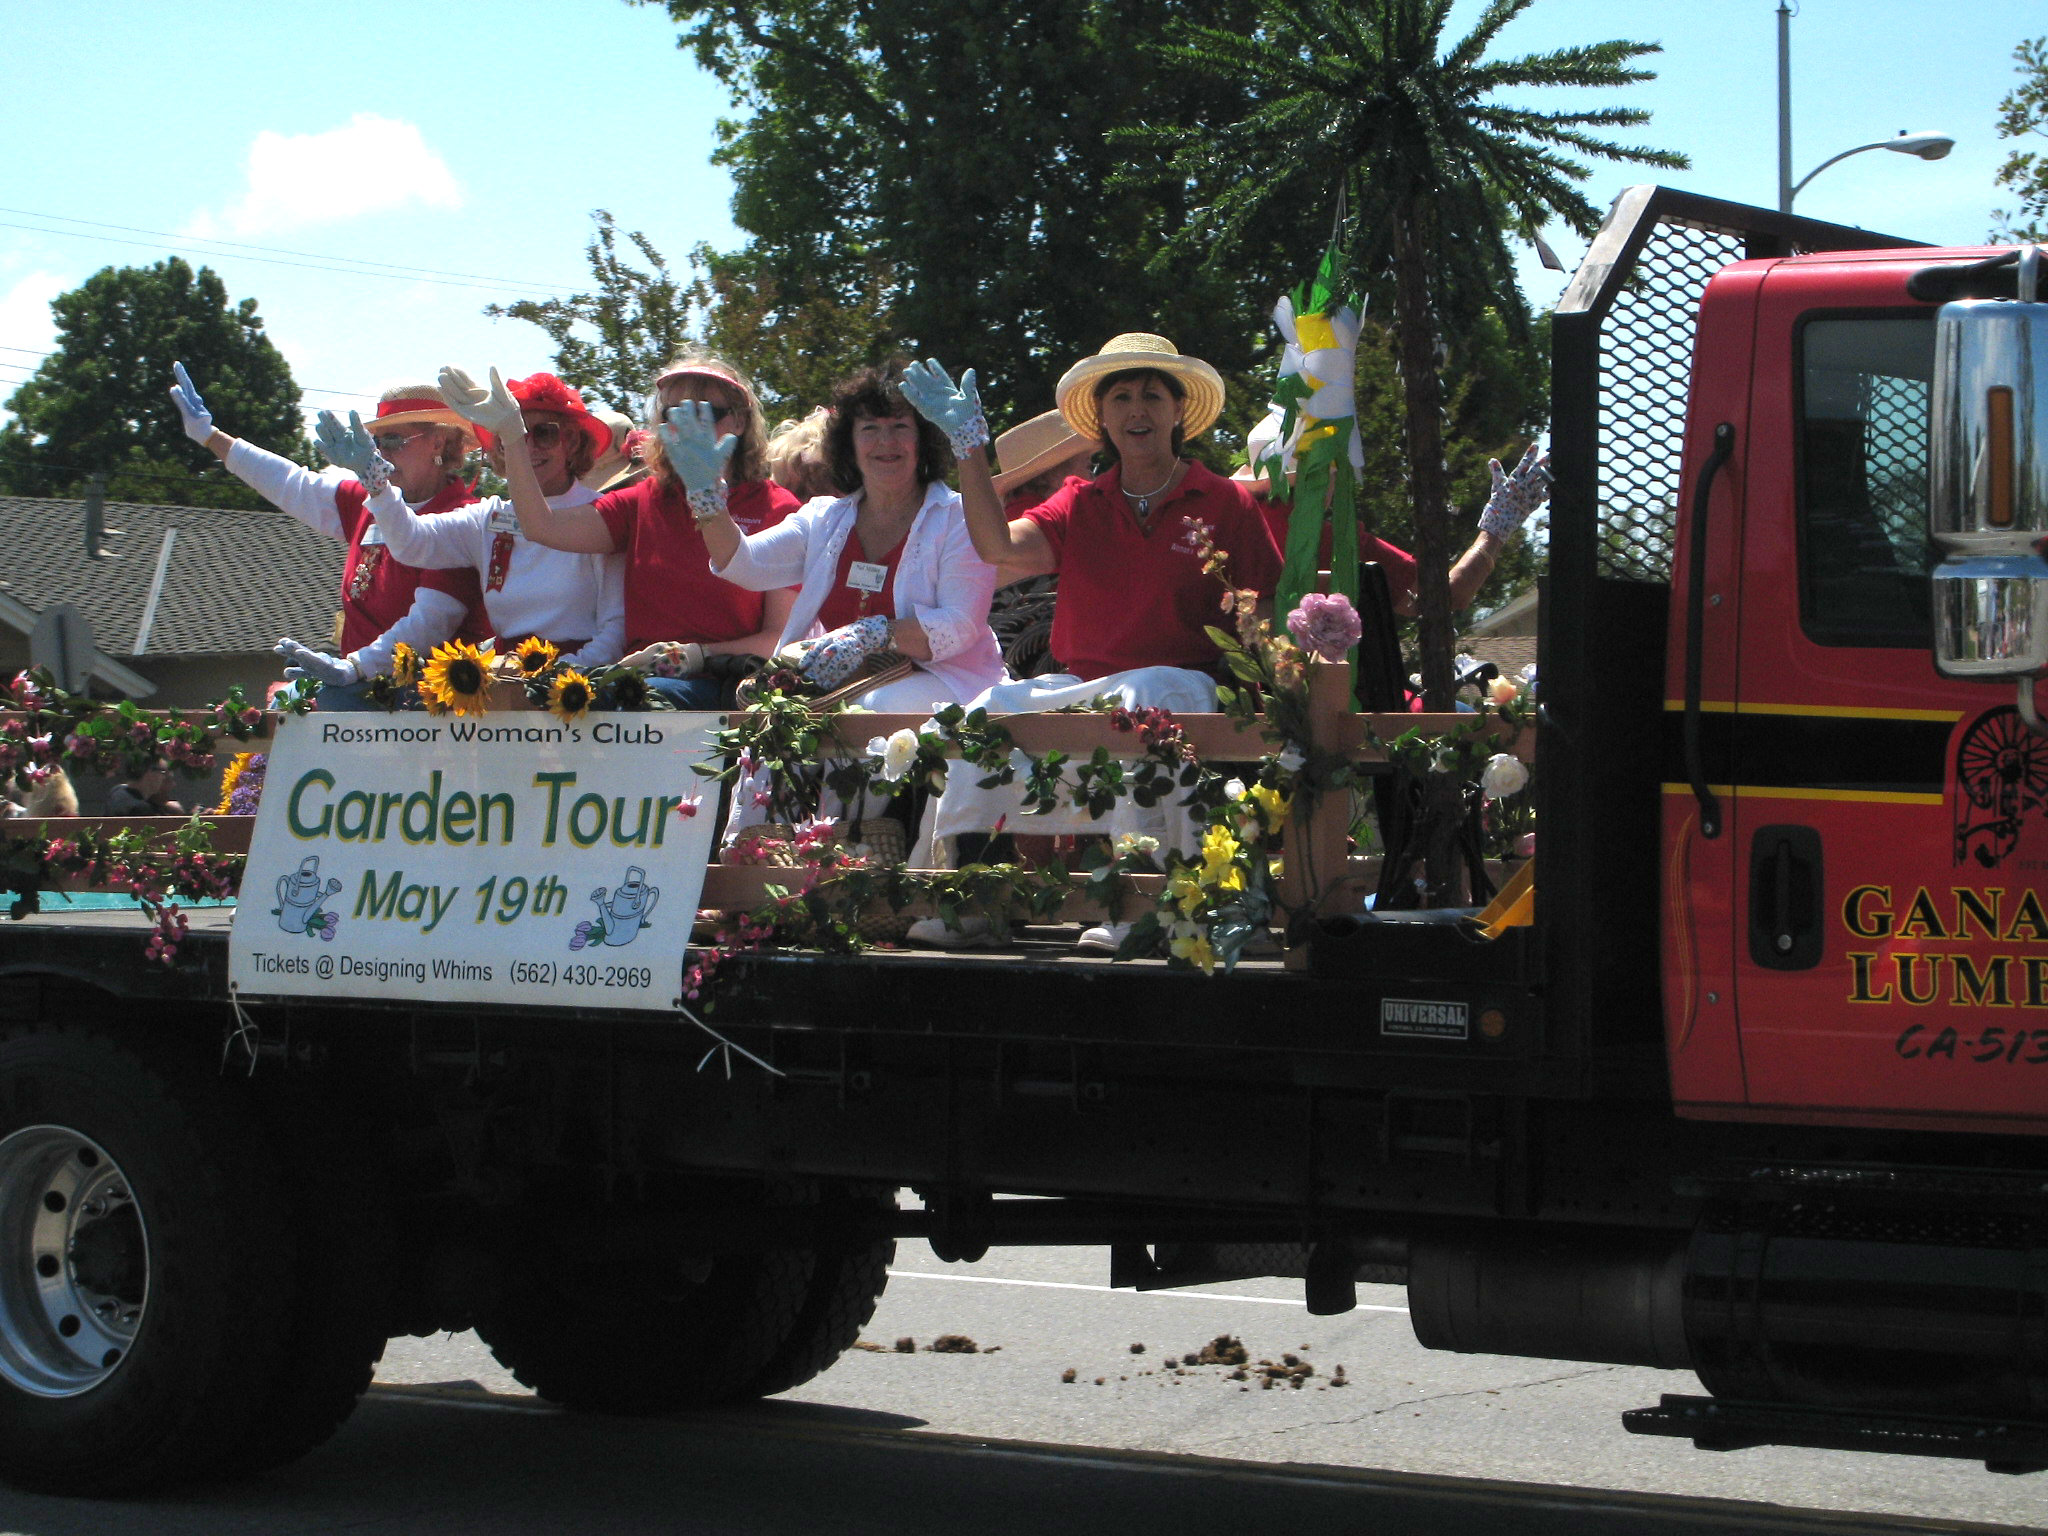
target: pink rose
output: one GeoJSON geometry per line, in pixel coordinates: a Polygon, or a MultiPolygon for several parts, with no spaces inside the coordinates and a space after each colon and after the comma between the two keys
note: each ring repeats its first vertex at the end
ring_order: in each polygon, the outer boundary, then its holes
{"type": "Polygon", "coordinates": [[[1304,650],[1327,662],[1340,662],[1362,637],[1362,623],[1352,603],[1342,594],[1307,593],[1287,619],[1287,628],[1304,650]]]}

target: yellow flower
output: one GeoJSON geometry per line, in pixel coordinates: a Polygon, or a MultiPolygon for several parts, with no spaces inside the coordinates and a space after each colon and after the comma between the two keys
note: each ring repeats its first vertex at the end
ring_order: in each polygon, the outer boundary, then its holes
{"type": "Polygon", "coordinates": [[[560,653],[555,645],[537,636],[530,636],[515,649],[514,655],[522,672],[529,677],[544,671],[558,660],[560,653]]]}
{"type": "Polygon", "coordinates": [[[564,668],[552,681],[549,690],[548,709],[565,723],[572,723],[586,715],[592,705],[593,693],[588,677],[573,668],[564,668]]]}
{"type": "Polygon", "coordinates": [[[488,672],[489,658],[475,646],[455,639],[435,648],[430,657],[420,686],[423,698],[432,706],[438,705],[459,715],[482,714],[488,710],[490,682],[488,672]]]}
{"type": "Polygon", "coordinates": [[[240,778],[256,754],[252,752],[240,752],[233,756],[223,774],[220,797],[213,814],[227,814],[230,809],[233,792],[240,778]]]}
{"type": "Polygon", "coordinates": [[[1234,862],[1242,850],[1240,844],[1227,828],[1219,825],[1211,827],[1203,841],[1203,883],[1224,890],[1242,889],[1243,877],[1234,862]]]}
{"type": "Polygon", "coordinates": [[[1206,935],[1198,933],[1191,936],[1173,939],[1170,944],[1170,952],[1174,957],[1188,961],[1205,973],[1213,970],[1215,962],[1213,948],[1206,935]]]}
{"type": "Polygon", "coordinates": [[[1192,868],[1184,866],[1174,871],[1168,880],[1168,896],[1185,916],[1191,916],[1201,909],[1206,899],[1206,894],[1199,876],[1192,868]]]}
{"type": "Polygon", "coordinates": [[[1247,797],[1255,804],[1264,823],[1269,828],[1278,828],[1284,824],[1291,810],[1291,796],[1271,786],[1261,784],[1252,786],[1247,797]]]}
{"type": "Polygon", "coordinates": [[[1335,348],[1338,344],[1329,316],[1322,313],[1308,313],[1295,316],[1296,336],[1302,352],[1307,353],[1335,348]]]}
{"type": "Polygon", "coordinates": [[[417,652],[407,643],[401,641],[395,644],[390,667],[390,674],[395,684],[401,687],[418,682],[420,675],[420,664],[417,652]]]}

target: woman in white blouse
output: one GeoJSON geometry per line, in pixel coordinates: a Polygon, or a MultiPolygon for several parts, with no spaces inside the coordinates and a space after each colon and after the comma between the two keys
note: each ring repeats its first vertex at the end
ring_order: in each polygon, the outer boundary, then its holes
{"type": "Polygon", "coordinates": [[[954,460],[945,435],[913,410],[891,377],[869,368],[841,384],[834,395],[825,453],[839,499],[818,498],[772,527],[744,536],[715,495],[696,490],[721,453],[708,421],[680,407],[662,428],[664,449],[681,472],[700,459],[705,465],[684,475],[716,574],[749,590],[802,587],[778,646],[823,633],[805,652],[801,670],[818,685],[831,689],[853,676],[867,658],[892,651],[916,664],[909,676],[866,691],[854,703],[877,712],[923,712],[974,697],[1006,676],[999,646],[987,620],[998,573],[974,552],[958,495],[944,483],[954,460]]]}

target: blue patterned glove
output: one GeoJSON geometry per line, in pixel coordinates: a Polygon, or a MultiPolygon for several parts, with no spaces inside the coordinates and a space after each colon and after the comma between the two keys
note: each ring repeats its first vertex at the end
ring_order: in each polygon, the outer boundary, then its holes
{"type": "Polygon", "coordinates": [[[846,682],[869,657],[891,649],[894,622],[885,615],[873,614],[826,634],[807,651],[799,668],[800,675],[817,687],[829,691],[846,682]]]}
{"type": "Polygon", "coordinates": [[[723,475],[739,439],[734,435],[717,436],[715,429],[716,411],[708,402],[686,401],[666,411],[666,419],[654,428],[667,460],[685,486],[693,515],[701,521],[724,512],[726,502],[723,475]]]}
{"type": "Polygon", "coordinates": [[[207,443],[215,429],[213,420],[182,362],[174,362],[173,370],[177,383],[169,392],[174,404],[179,411],[183,428],[187,436],[202,446],[207,443]]]}
{"type": "Polygon", "coordinates": [[[1511,475],[1505,474],[1498,460],[1489,460],[1489,467],[1492,479],[1492,493],[1479,521],[1479,529],[1504,541],[1512,538],[1530,514],[1549,498],[1551,481],[1547,455],[1539,456],[1537,445],[1532,443],[1511,475]]]}
{"type": "Polygon", "coordinates": [[[336,415],[329,411],[321,411],[316,422],[316,440],[322,452],[330,462],[354,473],[373,496],[383,493],[389,483],[393,467],[377,450],[371,435],[364,427],[358,412],[350,411],[348,427],[343,427],[336,415]]]}
{"type": "Polygon", "coordinates": [[[974,448],[988,444],[990,437],[977,390],[975,369],[965,370],[957,387],[935,359],[907,366],[899,385],[904,396],[926,418],[945,431],[956,457],[963,457],[974,448]]]}

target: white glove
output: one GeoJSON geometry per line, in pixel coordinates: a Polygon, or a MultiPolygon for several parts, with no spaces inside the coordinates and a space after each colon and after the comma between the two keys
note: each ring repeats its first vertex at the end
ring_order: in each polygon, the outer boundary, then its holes
{"type": "Polygon", "coordinates": [[[707,403],[691,401],[671,408],[654,430],[668,462],[684,485],[693,516],[700,521],[717,516],[726,510],[726,495],[723,476],[739,439],[734,435],[716,435],[714,408],[707,403]]]}
{"type": "Polygon", "coordinates": [[[294,682],[309,676],[325,684],[350,684],[361,680],[360,668],[352,658],[338,658],[314,650],[288,637],[280,640],[274,648],[275,652],[290,663],[285,672],[285,677],[294,682]]]}
{"type": "Polygon", "coordinates": [[[490,370],[490,388],[486,391],[461,369],[448,365],[439,372],[440,389],[449,406],[459,414],[502,439],[516,439],[526,435],[521,406],[510,394],[495,367],[490,370]]]}
{"type": "Polygon", "coordinates": [[[1504,541],[1512,538],[1529,515],[1549,498],[1551,482],[1547,454],[1539,458],[1537,446],[1532,443],[1511,475],[1506,474],[1498,460],[1489,460],[1493,488],[1487,505],[1479,520],[1479,529],[1504,541]]]}
{"type": "Polygon", "coordinates": [[[622,657],[617,665],[635,668],[660,677],[687,677],[702,673],[705,663],[705,654],[702,646],[695,642],[658,642],[622,657]]]}
{"type": "Polygon", "coordinates": [[[962,458],[974,448],[988,444],[990,438],[976,384],[976,371],[971,368],[963,372],[957,386],[935,359],[921,363],[913,362],[906,367],[898,384],[902,394],[917,411],[945,432],[956,458],[962,458]]]}
{"type": "Polygon", "coordinates": [[[394,467],[376,449],[372,436],[363,425],[359,413],[350,411],[348,427],[343,427],[335,413],[324,410],[318,413],[315,435],[318,446],[331,463],[354,472],[373,497],[381,494],[390,482],[394,467]]]}
{"type": "Polygon", "coordinates": [[[211,416],[182,362],[174,362],[173,370],[177,383],[168,393],[180,413],[183,430],[196,444],[205,445],[216,429],[211,416]]]}

